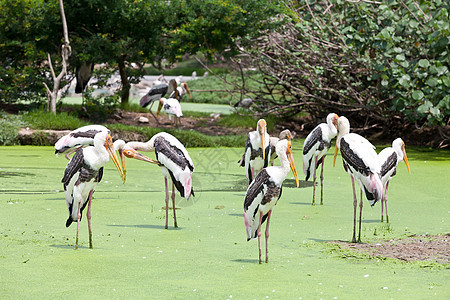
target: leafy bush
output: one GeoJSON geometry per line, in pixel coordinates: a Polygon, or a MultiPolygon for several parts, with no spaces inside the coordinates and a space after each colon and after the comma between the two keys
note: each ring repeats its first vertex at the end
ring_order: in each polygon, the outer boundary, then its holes
{"type": "Polygon", "coordinates": [[[113,115],[119,105],[119,95],[117,94],[109,96],[92,96],[92,89],[88,88],[84,95],[82,103],[82,107],[80,112],[80,116],[88,118],[91,122],[98,123],[102,123],[107,120],[107,118],[113,115]]]}
{"type": "Polygon", "coordinates": [[[26,123],[22,120],[20,116],[8,114],[0,110],[0,145],[13,145],[18,144],[18,132],[21,127],[26,126],[26,123]]]}

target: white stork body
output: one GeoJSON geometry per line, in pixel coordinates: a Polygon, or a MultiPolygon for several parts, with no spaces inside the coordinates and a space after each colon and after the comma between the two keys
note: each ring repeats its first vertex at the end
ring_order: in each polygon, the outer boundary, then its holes
{"type": "Polygon", "coordinates": [[[168,205],[169,198],[167,179],[172,179],[172,196],[174,219],[174,226],[177,227],[175,208],[175,187],[179,192],[181,197],[184,197],[187,201],[191,196],[195,196],[192,185],[192,174],[194,170],[194,165],[187,151],[180,141],[173,136],[164,132],[154,135],[147,143],[135,142],[129,142],[123,146],[123,154],[127,157],[141,160],[152,163],[158,163],[165,180],[166,202],[166,219],[165,228],[168,228],[168,205]],[[145,151],[143,152],[155,151],[157,162],[136,151],[145,151]]]}
{"type": "Polygon", "coordinates": [[[94,138],[96,134],[101,132],[105,132],[109,134],[110,132],[105,126],[99,125],[87,125],[72,131],[68,134],[60,138],[55,144],[55,154],[60,154],[69,151],[65,156],[67,159],[71,159],[68,156],[72,153],[78,148],[91,145],[94,145],[94,138]]]}
{"type": "Polygon", "coordinates": [[[176,92],[175,90],[170,93],[169,98],[174,98],[178,100],[179,101],[181,101],[184,95],[187,93],[189,94],[190,98],[192,98],[192,96],[187,84],[188,83],[183,82],[177,87],[176,88],[176,92]]]}
{"type": "Polygon", "coordinates": [[[401,138],[397,138],[392,142],[392,147],[388,147],[382,150],[378,155],[380,161],[381,167],[380,173],[382,182],[384,187],[384,192],[383,197],[381,200],[381,222],[383,222],[383,209],[385,206],[386,216],[386,221],[388,224],[389,220],[387,205],[387,192],[390,181],[392,177],[396,175],[396,170],[399,162],[404,160],[407,167],[409,173],[410,173],[410,169],[405,149],[405,144],[401,138]]]}
{"type": "Polygon", "coordinates": [[[140,105],[143,107],[147,107],[150,103],[149,111],[157,121],[157,119],[153,114],[151,110],[152,107],[154,102],[159,100],[167,94],[176,93],[177,85],[177,84],[174,78],[167,83],[162,83],[162,82],[152,87],[140,100],[140,105]]]}
{"type": "Polygon", "coordinates": [[[75,154],[69,162],[65,170],[64,176],[62,180],[65,192],[65,197],[67,206],[69,213],[69,217],[66,223],[66,227],[69,227],[73,221],[77,221],[77,229],[75,250],[78,246],[79,224],[81,220],[82,210],[88,205],[87,215],[89,232],[89,245],[92,249],[91,213],[90,212],[92,195],[98,183],[102,180],[103,168],[109,160],[110,156],[112,158],[123,180],[124,180],[123,173],[114,150],[111,138],[105,130],[95,135],[93,140],[94,146],[78,149],[75,154]]]}
{"type": "Polygon", "coordinates": [[[337,128],[338,116],[331,112],[327,117],[327,123],[322,123],[316,126],[306,138],[303,147],[303,171],[306,176],[305,182],[307,181],[313,172],[313,196],[312,205],[315,205],[315,196],[316,170],[320,164],[322,164],[320,177],[321,181],[321,206],[323,203],[323,172],[325,156],[331,146],[331,140],[337,135],[337,128]]]}
{"type": "Polygon", "coordinates": [[[161,98],[157,113],[157,117],[158,117],[161,110],[163,108],[165,112],[169,115],[169,120],[171,120],[171,117],[174,116],[174,125],[177,126],[177,120],[181,117],[183,116],[181,106],[178,100],[174,98],[170,98],[166,99],[167,98],[161,98]]]}
{"type": "Polygon", "coordinates": [[[344,168],[351,178],[352,182],[354,201],[354,225],[352,242],[356,242],[356,211],[357,201],[354,183],[354,179],[360,184],[361,192],[360,209],[358,242],[360,242],[362,209],[363,206],[362,195],[363,190],[371,206],[381,199],[383,192],[383,186],[380,174],[381,169],[378,157],[375,151],[375,147],[367,140],[358,134],[353,133],[349,133],[350,127],[347,117],[340,117],[338,121],[338,137],[336,143],[334,162],[336,158],[338,148],[340,149],[343,161],[344,168]]]}
{"type": "Polygon", "coordinates": [[[249,185],[253,179],[263,168],[267,167],[269,162],[271,153],[270,142],[270,137],[267,132],[267,127],[265,119],[260,119],[257,124],[257,130],[255,131],[249,132],[245,147],[244,157],[239,162],[240,166],[244,166],[246,171],[246,175],[249,185]]]}
{"type": "Polygon", "coordinates": [[[291,168],[295,178],[298,187],[299,183],[292,152],[292,146],[290,140],[282,140],[277,143],[276,149],[281,165],[264,168],[254,179],[249,186],[246,193],[244,203],[244,223],[246,230],[248,241],[258,237],[259,255],[259,263],[261,263],[261,244],[260,240],[261,234],[261,226],[267,218],[266,233],[265,231],[266,241],[266,262],[268,262],[268,249],[269,223],[272,209],[276,204],[281,195],[283,182],[291,168]]]}

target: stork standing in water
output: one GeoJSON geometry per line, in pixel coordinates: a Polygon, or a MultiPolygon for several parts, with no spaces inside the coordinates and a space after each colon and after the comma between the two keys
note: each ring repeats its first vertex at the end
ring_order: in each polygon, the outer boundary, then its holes
{"type": "Polygon", "coordinates": [[[176,99],[178,97],[177,84],[175,79],[171,79],[168,83],[161,83],[153,87],[140,99],[140,103],[141,107],[147,107],[150,103],[149,111],[158,123],[157,119],[154,115],[151,110],[152,106],[155,101],[159,100],[167,94],[171,94],[173,93],[176,99]]]}
{"type": "Polygon", "coordinates": [[[69,217],[66,223],[66,227],[69,227],[73,221],[77,221],[77,229],[75,250],[78,248],[79,225],[80,223],[83,209],[88,205],[86,216],[88,221],[89,237],[89,247],[92,248],[91,211],[92,196],[99,181],[101,181],[103,174],[103,168],[111,157],[121,177],[123,182],[125,182],[124,174],[115,152],[111,137],[107,131],[101,131],[94,136],[93,141],[94,146],[90,146],[76,150],[75,154],[67,165],[62,182],[64,187],[66,202],[69,213],[69,217]]]}
{"type": "Polygon", "coordinates": [[[183,116],[180,103],[177,99],[173,98],[165,99],[167,98],[161,98],[159,104],[156,117],[158,118],[161,110],[163,108],[165,112],[169,115],[169,120],[171,120],[171,117],[174,116],[174,126],[177,127],[179,122],[180,122],[181,125],[181,121],[178,119],[183,116]]]}
{"type": "MultiPolygon", "coordinates": [[[[158,164],[164,177],[166,197],[165,199],[166,207],[166,218],[165,229],[168,229],[168,215],[169,201],[168,178],[172,179],[172,197],[174,221],[174,227],[178,227],[176,218],[175,205],[175,187],[181,195],[188,201],[191,195],[195,197],[192,185],[192,174],[194,170],[194,165],[187,151],[180,141],[173,136],[164,132],[154,135],[147,143],[137,142],[129,142],[122,146],[123,156],[140,160],[147,162],[158,164]],[[136,151],[142,151],[146,152],[155,151],[157,162],[136,151]]],[[[125,159],[122,163],[125,173],[126,167],[125,159]]]]}
{"type": "Polygon", "coordinates": [[[320,177],[321,183],[321,200],[320,204],[323,205],[323,173],[325,156],[331,146],[331,140],[335,137],[337,133],[338,115],[331,113],[327,117],[327,123],[322,123],[316,126],[306,138],[303,147],[303,171],[306,176],[305,182],[306,180],[307,182],[313,172],[313,196],[312,205],[315,205],[316,174],[316,170],[320,164],[322,164],[320,177]]]}
{"type": "Polygon", "coordinates": [[[96,134],[102,132],[106,132],[110,135],[110,131],[105,127],[101,125],[87,125],[72,131],[68,134],[60,138],[55,144],[55,154],[59,154],[66,153],[65,157],[70,161],[69,155],[76,151],[78,149],[90,145],[94,145],[94,138],[96,134]]]}
{"type": "Polygon", "coordinates": [[[178,100],[179,101],[181,101],[183,97],[187,92],[192,100],[192,96],[190,91],[186,82],[184,82],[177,86],[175,90],[170,93],[169,98],[174,98],[178,100]]]}
{"type": "Polygon", "coordinates": [[[268,165],[271,153],[270,144],[270,138],[267,132],[267,124],[264,119],[260,119],[257,123],[257,127],[256,131],[249,132],[245,147],[244,157],[239,161],[239,165],[245,167],[246,172],[246,176],[250,185],[253,179],[258,173],[261,169],[267,167],[268,165]]]}
{"type": "Polygon", "coordinates": [[[273,166],[265,168],[257,175],[248,188],[245,196],[244,205],[244,220],[247,236],[247,241],[258,237],[259,257],[259,263],[261,263],[261,226],[267,218],[265,235],[266,239],[266,264],[268,261],[268,249],[269,225],[272,209],[276,204],[281,195],[283,182],[289,172],[290,168],[294,175],[298,188],[299,182],[297,172],[295,166],[292,150],[292,146],[290,140],[280,140],[276,146],[276,151],[281,164],[280,166],[273,166]]]}
{"type": "Polygon", "coordinates": [[[407,157],[406,155],[405,144],[401,138],[396,138],[392,143],[392,147],[388,147],[382,150],[378,155],[381,165],[381,169],[380,173],[382,182],[384,187],[384,195],[381,200],[381,222],[383,222],[383,206],[385,206],[386,216],[386,222],[389,223],[388,211],[387,204],[387,192],[390,181],[392,177],[396,175],[396,170],[399,162],[404,160],[408,170],[409,174],[411,173],[407,157]]]}
{"type": "Polygon", "coordinates": [[[353,189],[354,221],[352,242],[356,243],[356,221],[357,199],[354,182],[355,180],[360,184],[361,190],[360,210],[359,219],[359,229],[358,242],[361,242],[361,223],[363,203],[362,198],[363,189],[371,207],[382,198],[383,190],[383,185],[380,174],[381,168],[375,148],[368,140],[357,134],[353,133],[349,133],[350,129],[349,120],[345,117],[340,117],[338,121],[338,135],[336,145],[333,165],[335,164],[337,153],[339,148],[342,156],[344,169],[350,175],[353,189]]]}
{"type": "Polygon", "coordinates": [[[269,143],[271,150],[270,161],[270,165],[273,166],[274,162],[274,161],[277,157],[276,149],[276,145],[280,140],[289,139],[287,140],[292,140],[293,138],[293,136],[290,130],[288,129],[284,129],[286,130],[281,131],[279,135],[279,137],[274,137],[270,136],[269,143]]]}

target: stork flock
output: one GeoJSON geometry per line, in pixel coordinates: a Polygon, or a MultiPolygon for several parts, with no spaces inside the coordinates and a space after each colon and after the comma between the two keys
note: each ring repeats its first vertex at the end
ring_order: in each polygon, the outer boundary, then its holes
{"type": "MultiPolygon", "coordinates": [[[[172,182],[172,200],[174,227],[177,227],[175,204],[175,188],[186,201],[195,196],[192,181],[194,165],[186,149],[178,139],[166,132],[157,133],[146,143],[141,142],[117,140],[113,142],[110,131],[102,125],[89,125],[77,129],[59,139],[55,145],[55,154],[64,154],[69,161],[62,180],[69,217],[66,222],[66,227],[70,226],[73,222],[77,222],[77,228],[75,249],[78,248],[79,228],[83,210],[87,207],[86,217],[88,221],[89,239],[89,247],[92,248],[91,211],[92,196],[103,175],[103,168],[111,158],[115,165],[124,184],[126,180],[126,159],[131,158],[159,166],[164,177],[166,213],[165,228],[168,229],[169,191],[169,181],[172,182]],[[149,158],[140,152],[155,152],[156,160],[149,158]]],[[[326,118],[327,122],[317,125],[306,138],[303,147],[303,168],[306,182],[312,175],[313,181],[313,206],[315,202],[315,192],[316,170],[321,165],[320,179],[321,183],[321,204],[323,204],[323,176],[325,156],[330,148],[332,140],[337,136],[333,166],[340,149],[345,171],[350,175],[353,189],[354,210],[352,242],[361,242],[362,194],[364,193],[371,206],[381,200],[382,204],[381,222],[385,214],[388,223],[387,192],[390,181],[395,174],[398,163],[403,160],[410,171],[404,143],[400,138],[393,141],[392,145],[377,154],[373,145],[363,137],[350,131],[350,124],[346,117],[331,113],[326,118]],[[356,240],[357,195],[355,188],[355,180],[360,186],[359,234],[356,240]]],[[[288,130],[282,131],[278,137],[270,137],[267,131],[267,123],[263,118],[257,122],[256,131],[249,132],[244,153],[239,163],[245,170],[248,186],[244,199],[244,223],[247,236],[247,240],[258,239],[259,255],[259,262],[262,263],[261,238],[261,226],[267,220],[265,234],[266,250],[265,261],[268,262],[269,224],[273,208],[281,197],[283,183],[291,169],[298,188],[299,180],[295,165],[292,144],[293,134],[288,130]],[[281,165],[272,166],[277,157],[281,165]]],[[[172,91],[175,97],[183,92],[172,85],[172,91]]],[[[152,102],[148,93],[144,98],[148,106],[152,102]]],[[[187,84],[183,89],[188,92],[187,84]]]]}

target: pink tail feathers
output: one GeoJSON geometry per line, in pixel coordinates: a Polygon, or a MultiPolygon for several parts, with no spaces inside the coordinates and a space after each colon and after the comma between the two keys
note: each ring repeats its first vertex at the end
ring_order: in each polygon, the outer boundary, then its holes
{"type": "Polygon", "coordinates": [[[380,177],[379,174],[371,174],[370,177],[370,186],[375,197],[375,202],[379,201],[382,198],[384,190],[384,187],[380,177]]]}

